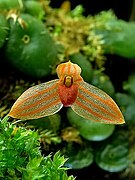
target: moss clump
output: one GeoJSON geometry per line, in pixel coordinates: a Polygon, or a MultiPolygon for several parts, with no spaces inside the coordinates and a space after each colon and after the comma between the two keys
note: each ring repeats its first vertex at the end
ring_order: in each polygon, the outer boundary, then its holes
{"type": "Polygon", "coordinates": [[[37,132],[30,130],[28,130],[22,127],[18,127],[14,125],[7,123],[6,123],[5,119],[0,122],[0,147],[1,151],[0,152],[0,168],[1,166],[0,174],[0,178],[12,179],[33,180],[37,179],[56,180],[71,180],[75,179],[72,176],[68,177],[66,173],[66,168],[62,167],[66,160],[61,155],[57,152],[53,157],[53,158],[49,155],[45,157],[42,156],[40,149],[40,145],[39,141],[40,137],[37,132]]]}

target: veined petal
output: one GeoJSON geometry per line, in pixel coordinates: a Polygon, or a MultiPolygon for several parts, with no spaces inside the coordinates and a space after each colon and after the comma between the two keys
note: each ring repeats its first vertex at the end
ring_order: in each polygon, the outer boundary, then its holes
{"type": "Polygon", "coordinates": [[[83,81],[79,83],[78,91],[78,95],[76,100],[71,107],[75,113],[76,112],[79,115],[85,118],[96,122],[100,122],[108,124],[121,124],[125,122],[122,114],[118,107],[114,101],[111,97],[101,90],[83,81]]]}
{"type": "Polygon", "coordinates": [[[59,80],[57,79],[55,80],[54,80],[44,83],[34,86],[25,91],[17,100],[12,107],[11,110],[8,115],[14,118],[21,119],[35,119],[50,115],[51,115],[59,111],[62,107],[63,106],[59,97],[58,90],[58,84],[59,80]]]}

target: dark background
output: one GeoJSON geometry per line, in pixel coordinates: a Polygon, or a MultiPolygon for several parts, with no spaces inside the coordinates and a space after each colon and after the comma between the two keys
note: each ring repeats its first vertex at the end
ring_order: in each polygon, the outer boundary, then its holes
{"type": "MultiPolygon", "coordinates": [[[[93,15],[103,10],[106,10],[113,9],[118,18],[125,19],[123,20],[128,20],[130,16],[133,2],[133,0],[107,0],[109,1],[103,0],[74,0],[70,0],[72,9],[76,6],[80,4],[82,4],[85,9],[85,10],[84,14],[86,15],[90,14],[93,15]]],[[[51,6],[54,7],[60,7],[60,6],[64,0],[60,0],[56,1],[57,0],[51,0],[51,6]]]]}

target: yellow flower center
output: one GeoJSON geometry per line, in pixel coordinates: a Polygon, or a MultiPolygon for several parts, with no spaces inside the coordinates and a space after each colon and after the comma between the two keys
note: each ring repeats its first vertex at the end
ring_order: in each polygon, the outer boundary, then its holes
{"type": "Polygon", "coordinates": [[[73,83],[73,78],[71,76],[67,75],[68,76],[65,76],[64,80],[64,84],[66,87],[70,87],[73,83]]]}

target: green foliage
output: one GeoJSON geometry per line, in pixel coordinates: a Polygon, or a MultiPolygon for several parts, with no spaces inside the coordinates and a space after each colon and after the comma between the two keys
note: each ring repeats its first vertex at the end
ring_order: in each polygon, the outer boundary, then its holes
{"type": "Polygon", "coordinates": [[[116,100],[121,107],[123,113],[125,117],[127,123],[130,124],[134,124],[135,122],[135,113],[134,109],[135,105],[135,76],[134,74],[129,76],[128,80],[123,83],[123,88],[125,91],[125,93],[116,93],[116,100]]]}
{"type": "Polygon", "coordinates": [[[11,0],[13,1],[9,0],[1,0],[0,3],[0,12],[2,10],[6,10],[17,9],[21,9],[22,7],[22,0],[18,1],[20,0],[11,0]]]}
{"type": "Polygon", "coordinates": [[[44,76],[49,74],[51,72],[51,68],[50,67],[55,64],[56,64],[59,46],[56,45],[42,22],[34,17],[30,15],[26,14],[21,14],[18,19],[14,22],[11,18],[10,26],[9,39],[6,46],[6,54],[8,61],[18,69],[26,74],[31,75],[31,76],[40,78],[44,76]]]}
{"type": "Polygon", "coordinates": [[[134,57],[134,51],[135,53],[134,45],[135,41],[134,34],[135,24],[126,22],[121,20],[118,20],[112,11],[105,11],[98,14],[99,15],[84,17],[83,14],[84,8],[80,4],[72,10],[67,12],[62,9],[52,9],[49,5],[49,0],[40,1],[36,1],[30,0],[26,1],[20,0],[15,0],[11,1],[7,0],[1,0],[0,5],[0,12],[4,14],[7,19],[12,19],[13,21],[10,25],[9,39],[6,48],[5,46],[5,51],[7,55],[7,58],[14,67],[25,74],[39,78],[50,74],[54,69],[58,63],[75,54],[80,53],[86,56],[87,60],[94,61],[97,67],[102,68],[106,59],[104,55],[106,53],[113,53],[122,56],[130,58],[134,57]],[[53,67],[52,69],[49,67],[53,67]]]}
{"type": "Polygon", "coordinates": [[[76,6],[73,10],[70,11],[70,15],[73,17],[81,17],[83,15],[84,9],[82,5],[80,5],[76,6]]]}
{"type": "Polygon", "coordinates": [[[128,140],[128,135],[123,132],[116,132],[118,133],[114,134],[113,139],[110,140],[107,144],[103,144],[101,148],[96,153],[96,159],[95,159],[98,166],[105,170],[109,171],[110,172],[117,172],[121,171],[126,168],[130,164],[129,155],[129,144],[127,140],[128,140]]]}
{"type": "Polygon", "coordinates": [[[53,180],[71,180],[75,179],[71,176],[69,178],[65,172],[66,169],[67,171],[67,168],[63,167],[64,164],[66,160],[63,156],[60,156],[59,152],[53,156],[53,160],[52,160],[50,155],[44,158],[43,157],[37,158],[32,158],[34,159],[30,160],[25,169],[23,169],[23,174],[22,178],[23,180],[27,179],[32,180],[40,179],[53,180]]]}
{"type": "Polygon", "coordinates": [[[45,14],[45,12],[41,3],[36,1],[30,0],[29,1],[25,1],[24,4],[25,9],[25,13],[27,13],[37,18],[38,19],[42,20],[45,14]]]}
{"type": "Polygon", "coordinates": [[[47,129],[52,131],[56,133],[60,128],[61,120],[61,116],[59,114],[56,114],[48,116],[41,118],[39,118],[37,122],[37,119],[31,120],[29,121],[28,119],[27,124],[34,127],[35,128],[43,130],[47,129]]]}
{"type": "Polygon", "coordinates": [[[101,36],[103,41],[102,47],[103,45],[105,52],[105,53],[116,54],[125,57],[130,58],[134,58],[135,56],[135,46],[134,48],[135,40],[134,34],[135,28],[135,23],[133,22],[126,22],[122,20],[118,20],[110,11],[110,15],[115,18],[110,18],[105,19],[106,12],[100,14],[101,22],[103,23],[98,23],[96,27],[93,28],[95,28],[95,32],[96,34],[101,36]],[[101,20],[104,19],[104,22],[101,20]]]}
{"type": "Polygon", "coordinates": [[[77,128],[80,133],[81,136],[88,140],[93,141],[101,141],[109,137],[113,132],[115,128],[115,126],[113,125],[99,123],[90,121],[90,120],[85,119],[82,117],[81,117],[75,113],[72,111],[74,110],[68,109],[67,116],[70,123],[73,127],[77,128]]]}
{"type": "Polygon", "coordinates": [[[0,124],[1,134],[1,143],[0,147],[1,151],[0,150],[1,173],[1,177],[5,177],[7,175],[11,176],[10,175],[8,172],[9,170],[11,174],[15,174],[16,177],[19,173],[20,175],[19,168],[24,167],[26,166],[29,160],[29,158],[40,157],[41,155],[39,149],[39,141],[38,143],[39,138],[38,134],[36,132],[32,131],[25,130],[24,128],[18,128],[15,126],[8,124],[4,127],[3,124],[0,124]]]}
{"type": "Polygon", "coordinates": [[[8,29],[9,29],[7,21],[5,17],[6,16],[4,16],[0,14],[0,49],[2,47],[6,39],[8,33],[8,29]]]}
{"type": "Polygon", "coordinates": [[[73,169],[81,169],[85,167],[90,166],[93,162],[94,157],[93,154],[91,146],[88,144],[85,146],[83,146],[71,143],[67,143],[69,144],[65,145],[64,149],[62,151],[64,154],[68,159],[65,164],[65,166],[73,169]]]}
{"type": "Polygon", "coordinates": [[[49,155],[45,157],[42,156],[40,150],[40,145],[39,140],[40,138],[37,132],[20,127],[15,127],[17,126],[7,123],[6,124],[6,119],[2,121],[1,120],[0,127],[0,168],[1,166],[0,173],[0,178],[13,179],[33,180],[40,179],[44,179],[48,180],[52,179],[57,180],[70,180],[75,178],[71,177],[68,177],[65,171],[67,169],[63,167],[63,165],[66,160],[62,155],[61,157],[59,152],[57,152],[53,157],[53,161],[51,155],[49,155]]]}
{"type": "Polygon", "coordinates": [[[135,105],[135,101],[133,97],[130,95],[129,95],[122,93],[116,93],[116,100],[121,107],[121,109],[125,118],[126,122],[130,124],[131,122],[131,124],[133,123],[134,125],[135,121],[135,113],[134,109],[135,105]]]}
{"type": "Polygon", "coordinates": [[[124,82],[123,87],[124,90],[128,92],[131,96],[135,97],[135,74],[133,74],[128,77],[128,81],[126,82],[124,82]]]}
{"type": "Polygon", "coordinates": [[[27,127],[34,128],[34,129],[38,129],[39,135],[40,133],[41,141],[44,143],[50,144],[48,145],[55,143],[53,144],[57,144],[61,142],[61,138],[57,135],[59,130],[60,130],[61,120],[61,118],[59,114],[56,114],[42,118],[39,118],[37,122],[37,119],[25,121],[27,122],[27,127]]]}

